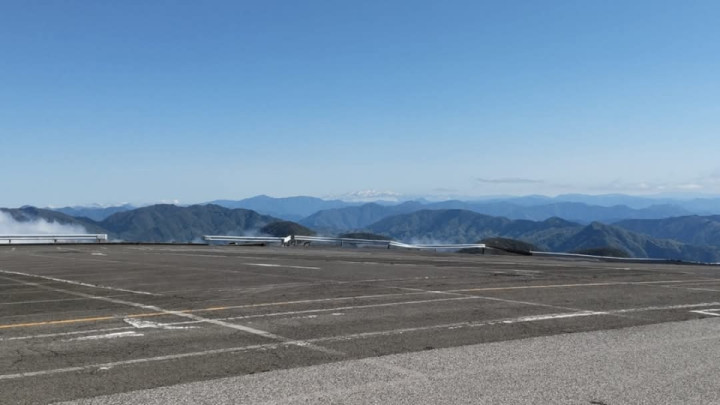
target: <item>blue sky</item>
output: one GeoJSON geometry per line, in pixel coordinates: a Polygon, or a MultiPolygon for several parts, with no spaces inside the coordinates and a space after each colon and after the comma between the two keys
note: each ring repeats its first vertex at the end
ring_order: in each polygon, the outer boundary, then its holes
{"type": "Polygon", "coordinates": [[[238,199],[258,194],[334,196],[365,190],[445,197],[509,194],[608,193],[720,193],[720,1],[704,1],[389,1],[19,1],[0,1],[0,206],[162,201],[199,202],[222,198],[238,199]]]}

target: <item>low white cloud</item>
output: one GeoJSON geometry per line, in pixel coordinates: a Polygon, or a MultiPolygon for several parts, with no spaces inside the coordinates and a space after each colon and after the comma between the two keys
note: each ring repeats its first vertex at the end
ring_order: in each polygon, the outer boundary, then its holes
{"type": "Polygon", "coordinates": [[[585,190],[592,192],[615,193],[640,194],[675,193],[715,193],[719,191],[720,182],[711,177],[704,177],[692,179],[682,182],[664,182],[660,181],[650,182],[625,182],[617,180],[610,183],[597,185],[585,190]]]}
{"type": "Polygon", "coordinates": [[[700,190],[704,189],[704,186],[700,184],[691,183],[687,183],[685,184],[678,184],[676,187],[681,190],[700,190]]]}
{"type": "MultiPolygon", "coordinates": [[[[0,211],[0,235],[37,235],[70,234],[83,234],[87,233],[85,228],[78,225],[62,224],[55,222],[48,221],[42,218],[38,218],[25,221],[19,221],[14,218],[9,213],[0,211]]],[[[0,240],[0,244],[7,241],[0,240]]]]}

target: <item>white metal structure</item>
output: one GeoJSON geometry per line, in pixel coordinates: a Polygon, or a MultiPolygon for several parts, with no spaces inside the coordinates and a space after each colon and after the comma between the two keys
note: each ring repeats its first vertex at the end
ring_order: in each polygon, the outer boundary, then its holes
{"type": "Polygon", "coordinates": [[[392,247],[410,249],[429,250],[445,250],[471,248],[478,248],[482,249],[486,248],[486,244],[409,244],[388,240],[378,240],[309,236],[304,236],[266,237],[226,236],[216,235],[209,235],[202,237],[207,241],[219,241],[232,242],[240,244],[265,243],[278,243],[286,246],[300,244],[321,243],[342,245],[378,245],[390,248],[392,247]]]}
{"type": "Polygon", "coordinates": [[[202,237],[206,241],[220,241],[240,243],[244,244],[257,243],[277,243],[281,244],[286,245],[290,243],[292,238],[290,236],[286,237],[259,237],[237,236],[213,235],[206,235],[202,237]]]}
{"type": "Polygon", "coordinates": [[[108,240],[107,234],[17,234],[13,235],[0,235],[0,242],[5,241],[9,244],[16,242],[24,243],[33,242],[50,242],[54,243],[65,242],[103,242],[108,240]]]}

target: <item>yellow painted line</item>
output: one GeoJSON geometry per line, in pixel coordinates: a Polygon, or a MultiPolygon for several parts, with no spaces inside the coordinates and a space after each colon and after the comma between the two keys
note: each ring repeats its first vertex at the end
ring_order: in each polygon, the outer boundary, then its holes
{"type": "Polygon", "coordinates": [[[113,316],[106,316],[102,317],[82,318],[73,319],[61,320],[46,321],[27,323],[10,324],[0,325],[0,329],[18,328],[25,327],[30,327],[48,325],[56,325],[77,323],[88,322],[94,322],[114,319],[118,319],[113,316]]]}
{"type": "Polygon", "coordinates": [[[190,310],[186,312],[192,312],[211,311],[218,311],[227,310],[233,308],[233,307],[224,306],[222,307],[213,307],[202,309],[194,310],[190,310]]]}
{"type": "MultiPolygon", "coordinates": [[[[104,321],[115,320],[123,318],[133,318],[154,317],[168,315],[167,313],[161,312],[154,312],[150,313],[143,313],[120,316],[105,316],[82,318],[67,319],[61,320],[42,321],[26,323],[4,324],[0,324],[0,329],[5,329],[31,327],[43,326],[60,325],[79,323],[97,322],[104,321]]],[[[186,313],[210,311],[218,311],[230,309],[233,307],[213,307],[201,309],[176,311],[179,312],[186,313]]]]}
{"type": "MultiPolygon", "coordinates": [[[[443,291],[448,293],[461,292],[500,291],[530,289],[561,288],[628,285],[640,285],[658,283],[701,282],[706,280],[664,280],[666,281],[642,282],[620,282],[573,284],[538,285],[530,286],[496,287],[462,289],[443,291]]],[[[180,310],[175,312],[189,313],[222,311],[236,309],[300,304],[337,300],[363,298],[364,297],[343,297],[337,298],[311,300],[289,301],[228,306],[212,307],[198,309],[180,310]]],[[[11,324],[0,324],[0,329],[4,329],[80,323],[105,321],[119,319],[119,316],[103,316],[97,317],[70,319],[11,324]]],[[[135,318],[165,316],[170,314],[163,312],[152,312],[127,315],[122,316],[126,318],[135,318]]],[[[710,279],[717,281],[717,279],[710,279]]]]}

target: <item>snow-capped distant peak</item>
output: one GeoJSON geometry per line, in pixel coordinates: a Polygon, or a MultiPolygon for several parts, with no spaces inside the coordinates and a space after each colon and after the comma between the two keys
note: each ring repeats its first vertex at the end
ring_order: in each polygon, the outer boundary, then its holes
{"type": "Polygon", "coordinates": [[[371,190],[364,190],[352,192],[340,195],[332,196],[330,198],[351,202],[369,202],[382,200],[383,201],[401,202],[402,194],[391,191],[382,191],[369,189],[371,190]]]}

